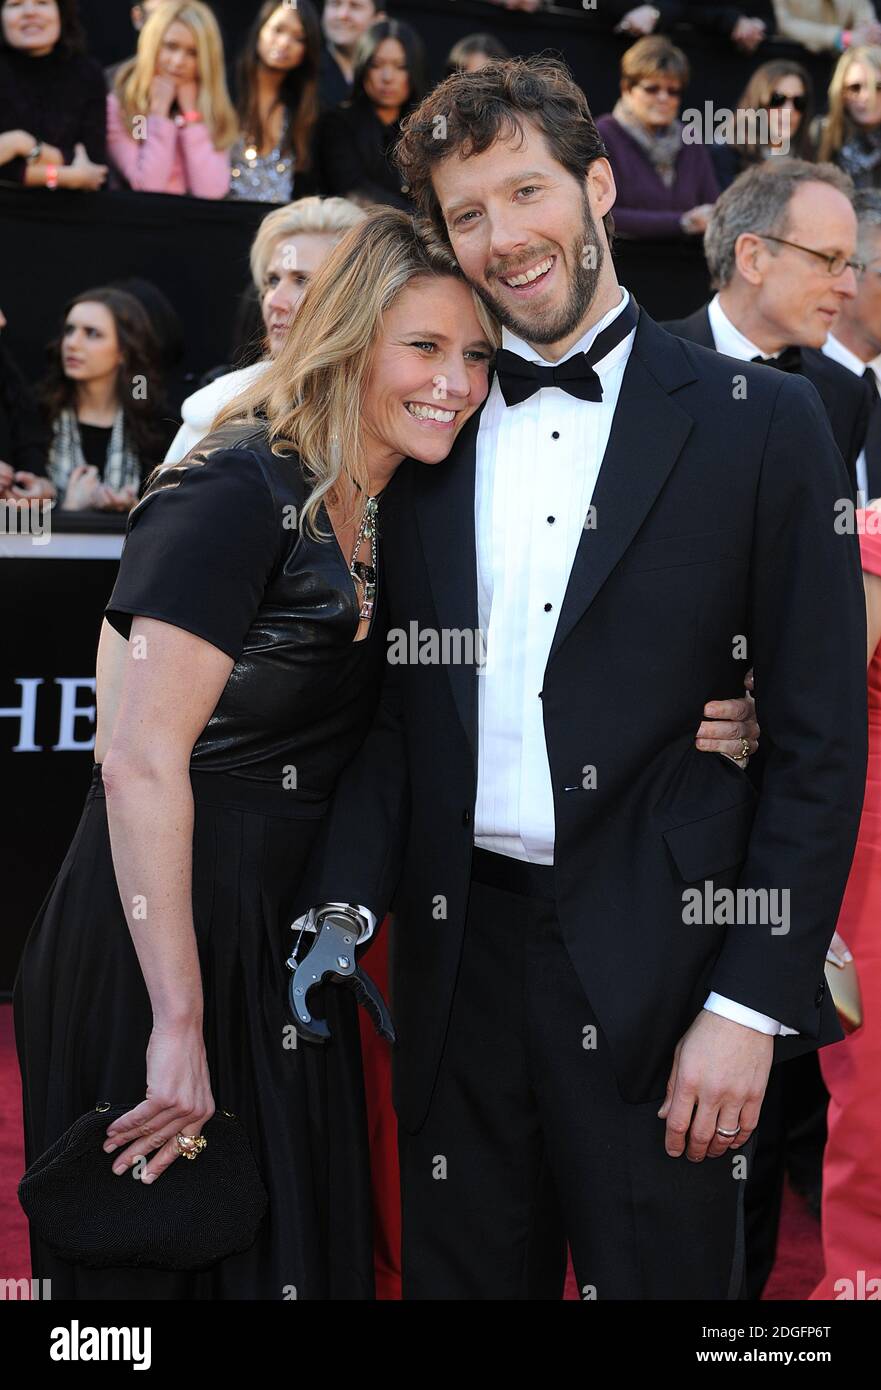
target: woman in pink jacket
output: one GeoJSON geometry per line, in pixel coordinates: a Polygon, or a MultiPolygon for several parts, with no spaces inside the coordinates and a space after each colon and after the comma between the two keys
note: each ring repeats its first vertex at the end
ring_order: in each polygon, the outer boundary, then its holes
{"type": "Polygon", "coordinates": [[[141,32],[136,56],[120,68],[107,99],[107,144],[109,160],[131,189],[219,199],[227,195],[230,179],[229,149],[238,133],[236,116],[226,86],[222,38],[214,14],[199,0],[167,0],[149,17],[141,32]]]}

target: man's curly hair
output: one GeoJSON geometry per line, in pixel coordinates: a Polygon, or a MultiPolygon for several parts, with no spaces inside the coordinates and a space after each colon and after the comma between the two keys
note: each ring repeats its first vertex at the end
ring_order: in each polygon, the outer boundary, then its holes
{"type": "MultiPolygon", "coordinates": [[[[524,121],[529,121],[542,132],[555,159],[581,183],[591,162],[608,153],[598,132],[585,95],[562,60],[546,53],[492,62],[473,73],[453,73],[432,90],[402,124],[402,136],[395,149],[394,158],[414,204],[421,231],[450,246],[446,225],[432,185],[431,172],[438,163],[454,155],[465,158],[484,152],[498,139],[513,139],[524,136],[524,121]]],[[[602,219],[610,240],[615,226],[610,212],[602,219]]]]}

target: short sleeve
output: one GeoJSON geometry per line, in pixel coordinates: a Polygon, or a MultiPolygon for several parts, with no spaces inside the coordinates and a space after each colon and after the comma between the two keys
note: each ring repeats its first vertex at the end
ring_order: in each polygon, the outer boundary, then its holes
{"type": "Polygon", "coordinates": [[[133,615],[159,619],[203,638],[235,660],[240,655],[246,635],[257,612],[278,555],[281,521],[274,495],[258,458],[252,450],[219,449],[203,464],[194,464],[169,474],[180,481],[158,486],[146,494],[131,512],[116,583],[104,615],[121,636],[129,637],[133,615]]]}
{"type": "Polygon", "coordinates": [[[862,570],[881,576],[881,512],[870,507],[856,512],[862,570]]]}

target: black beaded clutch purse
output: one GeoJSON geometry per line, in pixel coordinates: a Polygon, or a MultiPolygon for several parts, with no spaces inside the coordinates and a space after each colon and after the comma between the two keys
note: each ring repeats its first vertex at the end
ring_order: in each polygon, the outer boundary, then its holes
{"type": "Polygon", "coordinates": [[[111,1168],[119,1153],[104,1153],[106,1126],[141,1102],[124,1105],[101,1104],[81,1117],[23,1174],[17,1194],[35,1235],[60,1258],[88,1267],[149,1267],[179,1271],[201,1270],[252,1245],[269,1203],[246,1132],[235,1116],[218,1109],[202,1130],[208,1144],[195,1160],[176,1159],[153,1183],[145,1185],[128,1174],[116,1175],[111,1168]]]}

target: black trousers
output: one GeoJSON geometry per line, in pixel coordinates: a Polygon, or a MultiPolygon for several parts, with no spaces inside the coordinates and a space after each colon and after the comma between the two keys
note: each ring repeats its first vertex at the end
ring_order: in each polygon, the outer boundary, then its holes
{"type": "Polygon", "coordinates": [[[604,1036],[569,958],[554,908],[552,870],[478,851],[448,1036],[427,1120],[416,1134],[400,1130],[403,1225],[403,1295],[405,1299],[561,1299],[568,1241],[582,1299],[735,1299],[743,1296],[743,1199],[754,1138],[736,1154],[697,1163],[665,1154],[663,1121],[657,1118],[662,1095],[640,1105],[621,1100],[604,1036]]]}

